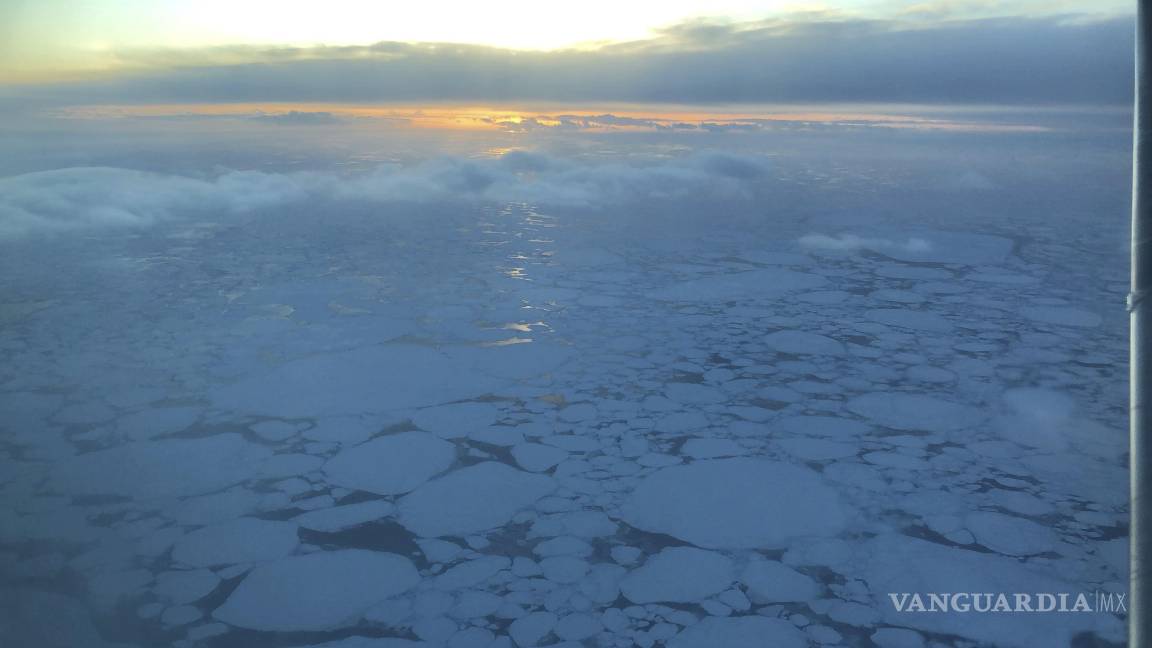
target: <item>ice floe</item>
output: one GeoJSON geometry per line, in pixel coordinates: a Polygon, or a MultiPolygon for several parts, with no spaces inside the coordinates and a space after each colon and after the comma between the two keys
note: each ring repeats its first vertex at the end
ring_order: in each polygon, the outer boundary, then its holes
{"type": "Polygon", "coordinates": [[[1048,306],[1029,306],[1020,310],[1023,315],[1033,321],[1061,326],[1084,327],[1094,327],[1099,326],[1102,320],[1101,316],[1095,313],[1076,308],[1048,306]]]}
{"type": "Polygon", "coordinates": [[[293,523],[243,517],[232,521],[199,529],[186,535],[175,544],[172,554],[174,560],[182,564],[194,567],[210,567],[240,563],[274,560],[291,554],[298,546],[297,525],[293,523]]]}
{"type": "Polygon", "coordinates": [[[456,450],[452,444],[431,435],[420,432],[402,432],[380,437],[359,445],[346,448],[326,462],[323,469],[328,482],[342,487],[385,495],[393,495],[408,492],[449,467],[455,459],[456,450]]]}
{"type": "Polygon", "coordinates": [[[937,613],[923,613],[899,610],[886,593],[945,593],[1020,592],[1035,595],[1041,593],[1080,592],[1080,588],[1038,568],[1007,557],[955,548],[902,536],[881,536],[865,544],[857,558],[859,567],[853,571],[866,581],[872,593],[871,609],[878,612],[882,620],[892,625],[929,632],[967,636],[977,641],[1002,645],[1045,646],[1069,646],[1075,634],[1094,630],[1112,641],[1123,634],[1123,624],[1109,614],[1051,614],[1045,623],[1035,624],[1034,615],[1025,613],[982,614],[979,623],[972,623],[972,612],[956,611],[937,613]]]}
{"type": "Polygon", "coordinates": [[[380,500],[374,500],[363,502],[343,505],[320,509],[303,513],[291,520],[302,528],[324,532],[336,532],[387,517],[396,509],[392,503],[380,500]]]}
{"type": "Polygon", "coordinates": [[[412,345],[381,345],[344,352],[318,355],[290,361],[265,371],[245,375],[234,383],[213,389],[212,402],[217,407],[246,413],[285,417],[303,417],[357,414],[448,402],[483,395],[501,384],[498,380],[475,371],[473,361],[430,348],[412,345]]]}
{"type": "Polygon", "coordinates": [[[794,625],[781,619],[769,618],[758,616],[742,616],[729,618],[710,617],[688,628],[677,636],[668,644],[669,648],[714,648],[722,646],[726,648],[762,648],[767,645],[776,648],[802,648],[808,645],[807,639],[794,625]]]}
{"type": "Polygon", "coordinates": [[[662,300],[696,302],[735,301],[755,299],[769,297],[793,290],[813,289],[824,285],[828,280],[818,275],[773,268],[720,275],[683,281],[650,293],[652,297],[662,300]]]}
{"type": "Polygon", "coordinates": [[[642,480],[621,509],[622,518],[631,525],[645,530],[665,533],[703,547],[728,548],[778,547],[800,536],[834,534],[847,523],[848,514],[837,493],[814,472],[791,464],[755,459],[736,458],[701,461],[688,465],[665,468],[642,480]]]}
{"type": "Polygon", "coordinates": [[[58,464],[53,472],[53,486],[64,492],[79,494],[105,494],[129,496],[143,499],[160,497],[196,495],[220,489],[250,478],[253,465],[257,465],[271,454],[268,450],[246,441],[239,435],[230,433],[192,439],[174,439],[134,443],[78,455],[58,464]]]}
{"type": "Polygon", "coordinates": [[[923,394],[892,392],[874,392],[853,398],[846,404],[849,410],[879,425],[902,430],[946,431],[966,428],[979,422],[983,417],[978,409],[966,405],[923,394]]]}
{"type": "Polygon", "coordinates": [[[696,602],[727,589],[733,581],[735,568],[731,559],[719,553],[688,547],[671,547],[653,556],[643,565],[630,573],[620,584],[621,592],[633,603],[673,602],[684,603],[696,602]]]}
{"type": "Polygon", "coordinates": [[[400,522],[421,536],[430,537],[467,534],[487,530],[507,522],[516,512],[529,506],[555,489],[557,485],[551,478],[518,470],[496,462],[484,462],[457,470],[425,484],[399,500],[398,511],[400,522]]]}
{"type": "Polygon", "coordinates": [[[351,624],[371,605],[412,588],[421,578],[408,558],[393,554],[354,549],[345,549],[285,558],[256,568],[249,573],[223,604],[212,613],[215,618],[234,626],[258,630],[286,631],[327,630],[351,624]]]}
{"type": "Polygon", "coordinates": [[[832,355],[842,355],[845,351],[844,345],[840,342],[826,336],[804,331],[787,330],[774,332],[765,336],[764,341],[772,348],[783,353],[795,354],[832,355]]]}

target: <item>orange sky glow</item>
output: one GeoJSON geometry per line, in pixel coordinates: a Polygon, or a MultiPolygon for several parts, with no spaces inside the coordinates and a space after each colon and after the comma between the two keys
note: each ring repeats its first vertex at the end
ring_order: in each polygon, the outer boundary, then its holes
{"type": "Polygon", "coordinates": [[[64,108],[54,113],[56,117],[87,120],[110,120],[146,117],[162,118],[197,117],[244,118],[302,113],[327,113],[349,125],[382,128],[402,126],[419,129],[474,131],[525,132],[531,129],[555,129],[564,125],[563,119],[583,121],[582,130],[588,132],[653,131],[679,124],[702,125],[733,125],[763,122],[799,125],[854,125],[908,129],[970,131],[1031,132],[1050,130],[1044,126],[1018,123],[1002,124],[931,117],[911,111],[887,112],[882,108],[823,110],[816,107],[796,106],[712,108],[706,110],[696,107],[611,105],[588,107],[535,106],[531,107],[451,105],[359,105],[316,103],[230,103],[212,104],[93,105],[64,108]],[[606,116],[647,122],[643,124],[604,123],[596,120],[606,116]]]}

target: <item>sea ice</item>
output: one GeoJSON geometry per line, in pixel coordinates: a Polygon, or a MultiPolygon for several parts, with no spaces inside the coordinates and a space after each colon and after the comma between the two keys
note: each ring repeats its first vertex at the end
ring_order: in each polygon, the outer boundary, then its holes
{"type": "Polygon", "coordinates": [[[917,365],[908,368],[907,375],[910,380],[935,384],[940,384],[953,382],[957,379],[954,372],[934,366],[917,365]]]}
{"type": "Polygon", "coordinates": [[[866,543],[852,560],[872,593],[871,608],[879,612],[882,620],[892,625],[913,628],[927,632],[959,635],[981,643],[1010,646],[1068,646],[1077,633],[1095,631],[1110,641],[1120,641],[1123,636],[1123,624],[1109,614],[1049,614],[1046,623],[1036,623],[1034,614],[993,613],[981,614],[979,623],[973,623],[973,612],[941,612],[925,614],[898,610],[886,593],[961,593],[1002,592],[1041,593],[1078,592],[1081,587],[1051,577],[1051,572],[1020,562],[1014,558],[950,547],[900,535],[881,535],[866,543]]]}
{"type": "Polygon", "coordinates": [[[202,611],[197,607],[189,605],[181,605],[167,608],[161,616],[161,621],[168,626],[176,626],[185,625],[200,619],[203,615],[202,611]]]}
{"type": "Polygon", "coordinates": [[[524,441],[523,432],[515,426],[503,425],[493,425],[489,426],[479,426],[471,428],[468,434],[469,439],[483,443],[503,447],[510,447],[524,441]]]}
{"type": "Polygon", "coordinates": [[[921,293],[906,290],[890,289],[883,289],[872,292],[868,297],[873,300],[910,304],[918,304],[924,302],[926,298],[921,293]]]}
{"type": "Polygon", "coordinates": [[[393,495],[411,491],[435,475],[447,469],[455,459],[455,448],[451,443],[424,432],[409,431],[379,437],[362,444],[344,449],[325,464],[323,469],[327,479],[330,483],[350,489],[366,491],[383,495],[393,495]]]}
{"type": "Polygon", "coordinates": [[[435,578],[432,583],[435,588],[450,591],[478,585],[499,572],[510,567],[511,561],[505,556],[484,556],[464,562],[449,569],[435,578]]]}
{"type": "Polygon", "coordinates": [[[255,435],[267,441],[274,442],[284,441],[299,433],[299,428],[297,425],[283,421],[262,421],[249,427],[255,435]]]}
{"type": "Polygon", "coordinates": [[[534,443],[521,443],[512,448],[512,455],[520,467],[531,472],[542,472],[548,470],[568,457],[568,452],[552,446],[534,443]]]}
{"type": "Polygon", "coordinates": [[[666,396],[671,400],[678,403],[694,406],[719,403],[727,399],[726,395],[719,389],[698,383],[673,382],[665,385],[664,390],[666,396]]]}
{"type": "MultiPolygon", "coordinates": [[[[895,279],[912,280],[945,280],[950,279],[954,276],[946,269],[912,265],[894,264],[878,266],[874,271],[877,276],[895,279]]],[[[938,287],[947,287],[949,292],[958,284],[949,283],[945,284],[938,284],[938,287]]]]}
{"type": "Polygon", "coordinates": [[[328,443],[337,443],[349,445],[364,442],[383,427],[377,418],[370,416],[340,416],[336,417],[319,418],[314,426],[301,432],[304,437],[311,440],[328,443]]]}
{"type": "Polygon", "coordinates": [[[782,418],[775,422],[774,426],[785,432],[802,437],[814,436],[844,438],[853,438],[867,433],[870,429],[868,425],[852,419],[830,416],[812,415],[810,416],[798,416],[782,418]]]}
{"type": "Polygon", "coordinates": [[[820,587],[813,579],[777,561],[755,559],[750,561],[741,574],[739,579],[747,586],[749,598],[758,603],[804,602],[812,600],[820,593],[820,587]]]}
{"type": "Polygon", "coordinates": [[[156,595],[175,605],[189,604],[199,600],[213,591],[221,583],[221,578],[213,572],[207,569],[165,572],[158,575],[153,591],[156,595]]]}
{"type": "Polygon", "coordinates": [[[641,481],[621,509],[621,517],[631,525],[649,531],[665,533],[703,547],[716,548],[762,548],[783,546],[794,537],[814,535],[835,535],[847,522],[848,514],[838,495],[813,471],[790,464],[746,458],[699,461],[688,465],[664,468],[641,481]]]}
{"type": "Polygon", "coordinates": [[[1020,312],[1026,317],[1034,321],[1062,326],[1083,327],[1089,328],[1099,326],[1102,321],[1101,315],[1080,309],[1068,307],[1042,306],[1023,307],[1020,312]]]}
{"type": "Polygon", "coordinates": [[[545,578],[556,583],[569,584],[578,582],[588,573],[590,566],[588,562],[582,558],[571,556],[554,556],[540,560],[540,565],[545,578]]]}
{"type": "Polygon", "coordinates": [[[904,628],[885,627],[879,629],[872,633],[871,638],[873,643],[880,648],[924,648],[926,644],[922,635],[912,630],[904,628]]]}
{"type": "Polygon", "coordinates": [[[810,644],[803,634],[792,624],[781,619],[758,616],[722,617],[712,616],[686,629],[667,644],[669,648],[804,648],[810,644]]]}
{"type": "Polygon", "coordinates": [[[584,613],[573,613],[560,618],[553,630],[560,639],[565,641],[578,642],[591,637],[603,630],[603,625],[595,615],[584,613]]]}
{"type": "Polygon", "coordinates": [[[389,502],[378,500],[373,500],[311,511],[302,514],[291,520],[303,528],[324,532],[335,532],[384,518],[394,512],[394,506],[389,502]]]}
{"type": "Polygon", "coordinates": [[[823,355],[837,356],[845,354],[845,348],[842,343],[826,336],[810,332],[794,330],[775,331],[763,337],[763,341],[770,347],[782,353],[801,355],[823,355]]]}
{"type": "Polygon", "coordinates": [[[109,449],[77,455],[58,463],[53,470],[51,481],[53,488],[63,492],[88,495],[104,494],[119,495],[144,499],[202,494],[221,489],[251,477],[253,465],[259,464],[271,454],[267,449],[244,440],[240,435],[228,433],[193,439],[172,439],[131,443],[109,449]]]}
{"type": "Polygon", "coordinates": [[[553,630],[558,620],[557,616],[549,612],[534,612],[513,621],[509,628],[509,634],[518,646],[525,647],[537,646],[541,640],[553,630]]]}
{"type": "Polygon", "coordinates": [[[813,263],[814,259],[809,255],[785,251],[757,249],[740,252],[738,256],[740,259],[754,263],[766,265],[787,265],[792,266],[809,265],[813,263]]]}
{"type": "Polygon", "coordinates": [[[412,422],[422,429],[444,438],[462,438],[467,436],[470,429],[477,426],[486,426],[497,420],[500,414],[500,408],[493,403],[481,402],[462,402],[416,410],[411,416],[412,422]]]}
{"type": "Polygon", "coordinates": [[[172,553],[174,561],[195,567],[209,567],[239,563],[273,560],[287,556],[295,550],[298,544],[296,524],[248,517],[243,517],[232,521],[199,529],[188,534],[176,543],[172,553]]]}
{"type": "Polygon", "coordinates": [[[223,604],[212,614],[217,619],[242,628],[283,632],[329,630],[351,623],[371,605],[407,590],[419,582],[420,576],[409,559],[395,554],[353,549],[343,549],[287,558],[257,567],[249,573],[223,604]]]}
{"type": "Polygon", "coordinates": [[[1024,556],[1042,553],[1055,549],[1057,539],[1052,530],[1026,519],[989,511],[979,511],[966,516],[965,525],[979,543],[999,553],[1012,556],[1024,556]]]}
{"type": "Polygon", "coordinates": [[[681,446],[680,454],[697,459],[705,459],[736,456],[748,454],[748,450],[730,439],[708,438],[690,438],[681,446]]]}
{"type": "Polygon", "coordinates": [[[818,288],[828,282],[823,276],[775,268],[711,276],[683,281],[648,293],[655,299],[671,301],[683,301],[720,302],[744,300],[775,296],[789,291],[818,288]]]}
{"type": "Polygon", "coordinates": [[[983,418],[979,410],[965,405],[922,394],[895,392],[874,392],[852,398],[846,405],[850,411],[883,426],[904,430],[920,430],[938,432],[957,430],[972,426],[983,418]]]}
{"type": "Polygon", "coordinates": [[[474,370],[472,358],[462,358],[428,347],[398,344],[370,346],[348,351],[317,355],[290,361],[270,369],[249,372],[231,384],[217,386],[211,393],[212,403],[219,408],[245,413],[290,418],[356,414],[422,406],[459,400],[485,394],[503,383],[474,370]]]}
{"type": "Polygon", "coordinates": [[[256,472],[259,477],[270,478],[277,478],[304,475],[320,468],[324,461],[321,457],[300,453],[275,454],[262,464],[256,472]]]}
{"type": "Polygon", "coordinates": [[[518,470],[497,462],[484,462],[457,470],[423,485],[399,501],[399,519],[403,525],[424,537],[451,535],[464,535],[489,529],[505,523],[518,511],[555,490],[556,484],[551,478],[518,470]]]}
{"type": "Polygon", "coordinates": [[[719,553],[688,547],[673,547],[664,550],[648,559],[644,565],[630,573],[620,584],[622,593],[631,601],[638,604],[661,602],[689,603],[696,602],[729,588],[734,579],[734,566],[731,559],[719,553]]]}
{"type": "Polygon", "coordinates": [[[168,407],[166,408],[149,408],[126,416],[119,419],[116,424],[118,432],[129,439],[139,440],[150,439],[181,431],[187,428],[197,421],[201,412],[200,408],[192,407],[168,407]]]}
{"type": "Polygon", "coordinates": [[[856,455],[859,451],[859,447],[854,445],[830,441],[825,439],[801,437],[783,439],[775,442],[791,455],[807,461],[822,461],[847,457],[856,455]]]}
{"type": "Polygon", "coordinates": [[[951,331],[954,327],[951,321],[938,314],[924,311],[905,309],[871,309],[864,313],[865,317],[871,321],[902,328],[942,333],[951,331]]]}

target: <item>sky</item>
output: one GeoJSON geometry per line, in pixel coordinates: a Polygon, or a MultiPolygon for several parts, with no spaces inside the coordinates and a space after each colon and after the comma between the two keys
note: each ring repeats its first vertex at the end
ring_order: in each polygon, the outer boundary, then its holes
{"type": "Polygon", "coordinates": [[[240,102],[460,102],[476,104],[547,102],[733,104],[788,102],[901,102],[993,104],[1124,104],[1130,100],[1132,20],[1130,3],[1121,1],[869,0],[814,2],[732,0],[631,3],[592,0],[573,6],[515,0],[494,4],[460,2],[389,3],[348,0],[308,3],[165,0],[10,0],[0,4],[0,101],[5,105],[154,104],[240,102]]]}

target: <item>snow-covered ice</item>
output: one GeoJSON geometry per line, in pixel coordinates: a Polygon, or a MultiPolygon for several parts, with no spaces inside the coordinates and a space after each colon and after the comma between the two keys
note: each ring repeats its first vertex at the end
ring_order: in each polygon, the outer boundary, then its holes
{"type": "Polygon", "coordinates": [[[217,619],[242,628],[279,631],[326,630],[356,623],[358,616],[373,604],[409,589],[419,582],[419,574],[410,561],[400,555],[354,549],[345,549],[291,557],[257,567],[249,574],[213,614],[217,619]]]}
{"type": "Polygon", "coordinates": [[[731,559],[719,553],[688,547],[670,547],[653,556],[642,566],[630,573],[621,583],[621,591],[632,603],[674,602],[685,603],[696,602],[727,589],[734,579],[734,566],[731,559]]]}
{"type": "Polygon", "coordinates": [[[728,549],[766,547],[781,547],[800,537],[834,534],[845,526],[849,513],[835,490],[815,472],[792,464],[755,459],[736,458],[701,461],[688,465],[665,468],[641,481],[623,505],[620,516],[630,524],[644,530],[665,533],[703,547],[728,549]]]}
{"type": "Polygon", "coordinates": [[[450,535],[464,535],[497,527],[507,522],[516,512],[529,506],[555,489],[556,485],[552,478],[521,471],[498,462],[484,462],[456,471],[427,483],[399,500],[398,521],[422,537],[432,537],[450,535]]]}
{"type": "MultiPolygon", "coordinates": [[[[886,593],[958,591],[1121,591],[1127,575],[1124,266],[1100,211],[1055,199],[1033,213],[986,193],[971,200],[934,189],[922,154],[874,167],[851,154],[826,162],[781,151],[747,201],[665,197],[684,176],[675,174],[635,202],[597,206],[505,201],[359,204],[337,197],[237,216],[206,213],[141,229],[66,233],[19,245],[0,238],[0,628],[58,629],[68,645],[385,648],[882,646],[888,648],[984,645],[1048,648],[1121,642],[1121,620],[1112,614],[994,615],[901,613],[886,593]]],[[[438,167],[446,177],[482,184],[517,156],[494,159],[504,142],[438,167]]],[[[628,173],[696,154],[657,146],[628,173]]],[[[575,184],[599,162],[568,161],[564,177],[575,184]]],[[[612,135],[578,157],[612,159],[612,135]]],[[[303,180],[271,171],[254,173],[272,186],[303,180]]],[[[986,175],[1012,174],[996,153],[986,175]]],[[[1090,167],[1099,155],[1067,160],[1069,168],[1090,167]]],[[[844,125],[834,144],[857,137],[844,125]]]]}
{"type": "Polygon", "coordinates": [[[813,600],[821,590],[818,583],[812,578],[776,561],[754,559],[749,562],[740,575],[740,581],[747,587],[747,595],[752,601],[761,603],[801,602],[813,600]]]}
{"type": "Polygon", "coordinates": [[[289,555],[298,547],[297,524],[243,517],[232,521],[199,529],[184,536],[173,546],[172,555],[174,562],[194,567],[208,567],[273,560],[289,555]]]}
{"type": "Polygon", "coordinates": [[[391,410],[414,405],[427,405],[483,395],[499,385],[500,381],[476,370],[472,359],[456,357],[430,348],[408,345],[364,347],[351,351],[311,356],[242,377],[234,383],[215,388],[211,395],[213,406],[244,413],[286,417],[303,417],[350,414],[391,410]]]}
{"type": "Polygon", "coordinates": [[[784,620],[753,616],[728,618],[710,617],[688,628],[669,643],[669,648],[710,648],[722,646],[733,648],[761,648],[766,645],[776,648],[802,648],[809,645],[803,634],[792,624],[784,620]]]}
{"type": "Polygon", "coordinates": [[[901,430],[948,431],[966,428],[979,422],[982,417],[980,411],[972,407],[933,396],[923,394],[879,392],[860,395],[848,402],[847,409],[880,425],[901,430]]]}
{"type": "Polygon", "coordinates": [[[129,444],[77,455],[57,464],[52,479],[53,489],[63,493],[90,495],[104,494],[143,498],[196,495],[213,491],[251,478],[254,467],[271,455],[266,449],[246,441],[238,435],[231,433],[192,439],[172,439],[129,444]]]}
{"type": "Polygon", "coordinates": [[[402,432],[377,438],[362,444],[346,448],[329,460],[323,468],[327,480],[334,485],[350,489],[367,491],[383,495],[393,495],[411,491],[435,475],[447,469],[455,460],[455,446],[429,434],[418,432],[402,432]]]}
{"type": "Polygon", "coordinates": [[[784,292],[816,288],[825,284],[826,280],[821,276],[788,270],[773,268],[712,276],[681,281],[653,292],[651,296],[662,300],[695,302],[734,301],[771,297],[784,292]]]}
{"type": "Polygon", "coordinates": [[[774,332],[765,337],[765,342],[771,347],[783,353],[795,354],[840,355],[844,353],[844,345],[829,337],[804,331],[787,330],[774,332]]]}
{"type": "Polygon", "coordinates": [[[385,518],[393,512],[395,507],[390,502],[377,500],[336,506],[329,508],[324,508],[303,513],[291,520],[301,527],[317,531],[328,532],[340,531],[373,521],[385,518]]]}

